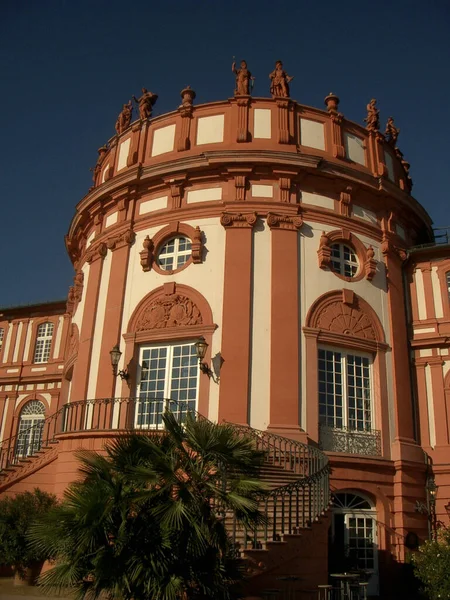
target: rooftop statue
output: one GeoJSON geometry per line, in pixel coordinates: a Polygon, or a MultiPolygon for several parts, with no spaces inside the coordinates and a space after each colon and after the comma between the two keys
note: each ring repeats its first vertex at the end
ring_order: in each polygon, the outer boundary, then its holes
{"type": "Polygon", "coordinates": [[[122,134],[130,125],[132,117],[132,113],[133,109],[131,99],[127,104],[123,104],[122,110],[117,119],[115,126],[116,131],[118,135],[122,134]]]}
{"type": "Polygon", "coordinates": [[[150,92],[145,88],[142,88],[142,95],[138,100],[134,95],[133,97],[134,101],[138,103],[139,107],[139,115],[141,120],[147,120],[151,116],[152,112],[152,108],[156,101],[158,97],[157,95],[150,92]]]}
{"type": "Polygon", "coordinates": [[[236,64],[234,61],[232,64],[232,71],[236,76],[236,83],[235,88],[234,95],[250,95],[250,90],[253,86],[254,77],[252,77],[251,72],[247,68],[247,64],[245,60],[241,60],[240,69],[236,69],[236,64]]]}
{"type": "Polygon", "coordinates": [[[289,84],[294,78],[293,76],[289,76],[283,69],[282,61],[278,60],[275,65],[275,69],[270,73],[269,77],[271,80],[270,92],[273,97],[289,97],[289,84]]]}
{"type": "Polygon", "coordinates": [[[375,132],[379,131],[380,124],[379,117],[379,111],[376,107],[376,99],[372,99],[367,106],[367,117],[363,120],[367,123],[366,128],[367,130],[375,132]]]}
{"type": "Polygon", "coordinates": [[[385,134],[387,142],[392,146],[395,147],[400,131],[400,129],[395,127],[393,117],[389,117],[386,126],[385,134]]]}

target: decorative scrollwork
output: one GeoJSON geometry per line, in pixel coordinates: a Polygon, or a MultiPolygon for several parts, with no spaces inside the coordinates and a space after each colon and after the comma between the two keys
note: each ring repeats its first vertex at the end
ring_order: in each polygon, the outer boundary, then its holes
{"type": "Polygon", "coordinates": [[[148,306],[147,310],[141,315],[136,326],[136,331],[144,331],[148,330],[202,324],[203,322],[200,311],[194,302],[185,296],[178,294],[172,294],[158,298],[148,306]]]}

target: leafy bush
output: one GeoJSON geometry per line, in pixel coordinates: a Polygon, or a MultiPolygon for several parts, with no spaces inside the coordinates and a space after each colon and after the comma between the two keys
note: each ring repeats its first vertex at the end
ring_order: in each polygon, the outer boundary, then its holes
{"type": "Polygon", "coordinates": [[[31,530],[32,547],[43,549],[55,557],[55,566],[40,577],[40,584],[51,592],[70,586],[75,592],[76,598],[97,597],[102,593],[125,600],[203,600],[208,597],[217,600],[232,600],[236,584],[242,577],[241,567],[223,518],[226,513],[235,512],[238,524],[252,528],[266,523],[258,508],[258,500],[266,491],[258,476],[264,455],[255,449],[253,441],[237,433],[232,426],[214,424],[204,420],[196,421],[188,415],[185,425],[179,425],[171,412],[164,415],[165,434],[156,436],[132,435],[118,438],[106,446],[106,457],[86,450],[79,453],[81,479],[66,490],[63,503],[31,530]]]}
{"type": "Polygon", "coordinates": [[[33,492],[20,493],[13,497],[6,497],[0,500],[0,565],[13,565],[21,572],[34,563],[50,558],[45,551],[29,547],[27,536],[31,526],[46,514],[49,510],[57,505],[56,497],[36,488],[33,492]]]}
{"type": "Polygon", "coordinates": [[[424,591],[431,600],[445,600],[450,598],[450,528],[441,528],[438,533],[437,539],[432,541],[428,541],[421,546],[418,551],[412,558],[416,577],[422,582],[424,591]]]}

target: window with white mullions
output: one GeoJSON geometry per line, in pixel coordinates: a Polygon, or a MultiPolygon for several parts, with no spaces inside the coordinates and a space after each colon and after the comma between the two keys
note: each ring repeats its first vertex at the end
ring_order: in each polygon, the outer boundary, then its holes
{"type": "Polygon", "coordinates": [[[139,383],[137,391],[138,400],[136,409],[135,426],[139,428],[154,428],[162,425],[162,416],[166,407],[166,400],[169,400],[168,406],[182,422],[185,420],[187,412],[196,410],[198,395],[199,373],[198,360],[194,343],[180,343],[167,345],[144,347],[140,348],[140,358],[139,362],[140,374],[139,383]]]}
{"type": "Polygon", "coordinates": [[[331,246],[331,262],[333,271],[347,277],[354,277],[358,271],[359,265],[358,259],[353,249],[349,246],[342,243],[336,243],[331,246]]]}
{"type": "Polygon", "coordinates": [[[446,273],[446,282],[448,294],[449,301],[450,299],[450,271],[446,273]]]}
{"type": "Polygon", "coordinates": [[[318,352],[319,418],[320,424],[337,429],[346,428],[358,431],[371,431],[372,425],[371,361],[370,356],[358,355],[350,352],[321,348],[318,352]]]}
{"type": "Polygon", "coordinates": [[[2,328],[0,328],[0,351],[1,349],[3,344],[4,334],[4,329],[2,328]]]}
{"type": "Polygon", "coordinates": [[[44,426],[45,410],[43,403],[37,400],[32,400],[25,405],[20,415],[17,439],[15,450],[15,456],[19,458],[31,455],[39,451],[42,445],[42,439],[44,426]]]}
{"type": "Polygon", "coordinates": [[[172,271],[182,267],[187,262],[191,255],[191,241],[188,237],[178,236],[167,241],[161,248],[158,254],[158,262],[160,267],[164,270],[172,271]]]}
{"type": "Polygon", "coordinates": [[[35,347],[34,358],[33,363],[45,363],[49,361],[54,325],[50,322],[46,322],[39,325],[37,332],[35,347]]]}

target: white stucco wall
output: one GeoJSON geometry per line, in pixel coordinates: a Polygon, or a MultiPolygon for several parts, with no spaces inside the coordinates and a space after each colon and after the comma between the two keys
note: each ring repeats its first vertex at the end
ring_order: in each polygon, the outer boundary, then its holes
{"type": "Polygon", "coordinates": [[[196,143],[198,145],[223,142],[224,136],[224,127],[225,117],[224,113],[219,115],[216,115],[198,118],[197,125],[197,138],[196,143]]]}
{"type": "Polygon", "coordinates": [[[359,164],[364,165],[366,164],[364,143],[363,139],[356,136],[347,132],[344,132],[344,143],[347,157],[351,160],[359,164]]]}
{"type": "Polygon", "coordinates": [[[250,425],[255,428],[263,430],[268,427],[270,415],[270,367],[271,319],[271,231],[265,222],[254,231],[253,238],[253,292],[251,346],[251,376],[250,399],[250,425]]]}
{"type": "MultiPolygon", "coordinates": [[[[358,235],[359,239],[367,246],[372,245],[375,252],[375,258],[378,262],[377,273],[371,282],[365,279],[354,282],[346,282],[335,275],[332,271],[319,269],[317,253],[322,231],[329,232],[336,228],[319,223],[307,222],[304,227],[304,233],[309,228],[307,235],[300,233],[300,292],[301,314],[301,327],[305,325],[306,317],[311,306],[318,298],[329,291],[336,290],[349,289],[369,303],[379,318],[384,328],[387,343],[390,344],[390,331],[385,267],[378,242],[365,236],[358,235]]],[[[387,383],[389,398],[389,409],[392,417],[392,382],[391,355],[387,352],[387,383]]],[[[302,400],[302,426],[306,428],[306,380],[303,376],[301,380],[302,400]]],[[[302,354],[301,358],[302,372],[306,373],[305,338],[302,333],[302,354]]]]}
{"type": "MultiPolygon", "coordinates": [[[[148,234],[151,238],[163,227],[157,227],[138,232],[136,237],[136,241],[131,248],[127,276],[127,283],[121,329],[122,334],[126,332],[129,320],[136,307],[147,294],[166,283],[173,281],[177,283],[192,287],[205,297],[211,308],[214,322],[218,327],[213,335],[211,351],[212,357],[221,350],[223,289],[224,277],[225,230],[217,218],[208,218],[184,222],[194,227],[199,226],[205,236],[206,257],[204,262],[200,264],[192,264],[178,273],[165,275],[158,273],[154,270],[143,272],[140,264],[139,253],[142,249],[142,242],[148,234]]],[[[219,386],[210,379],[210,405],[209,416],[212,420],[216,420],[218,415],[218,402],[219,386]]],[[[120,396],[121,383],[117,380],[116,391],[116,397],[120,396]]],[[[125,346],[122,338],[120,349],[124,353],[125,346]]],[[[129,395],[134,396],[137,390],[131,389],[129,395]]],[[[164,340],[164,330],[161,329],[161,339],[164,340]]],[[[119,369],[126,366],[119,364],[119,369]]]]}
{"type": "Polygon", "coordinates": [[[127,166],[127,160],[129,152],[131,142],[131,138],[129,136],[126,140],[122,141],[119,147],[119,151],[117,165],[117,171],[121,170],[127,166]]]}
{"type": "Polygon", "coordinates": [[[89,376],[87,399],[95,398],[96,387],[98,378],[98,370],[100,358],[101,343],[102,341],[105,316],[109,281],[110,277],[112,258],[112,252],[109,250],[103,261],[97,307],[94,330],[89,376]]]}
{"type": "Polygon", "coordinates": [[[254,139],[271,139],[271,109],[254,109],[254,139]]]}
{"type": "Polygon", "coordinates": [[[324,127],[323,123],[308,119],[303,119],[303,117],[300,121],[301,137],[300,141],[301,145],[322,150],[325,151],[324,127]]]}
{"type": "Polygon", "coordinates": [[[176,125],[172,124],[165,127],[161,128],[155,130],[153,136],[153,141],[151,153],[151,156],[156,156],[164,153],[171,152],[174,148],[175,133],[176,125]]]}

